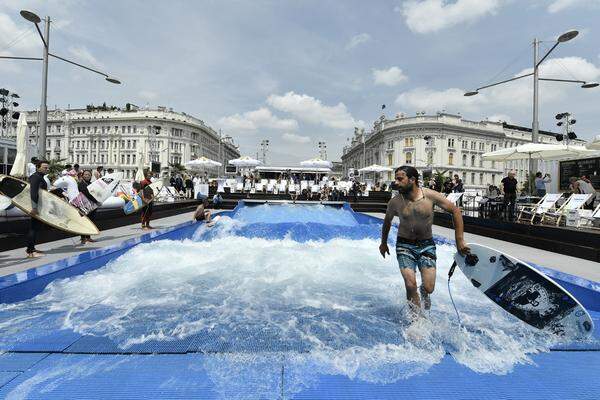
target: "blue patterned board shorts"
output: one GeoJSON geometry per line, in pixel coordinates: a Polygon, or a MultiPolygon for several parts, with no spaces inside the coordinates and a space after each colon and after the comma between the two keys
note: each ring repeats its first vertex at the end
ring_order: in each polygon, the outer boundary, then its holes
{"type": "Polygon", "coordinates": [[[435,242],[431,239],[419,240],[413,241],[398,237],[396,244],[396,252],[400,270],[401,269],[406,268],[410,268],[415,272],[418,266],[419,270],[425,268],[436,268],[436,247],[435,242]]]}

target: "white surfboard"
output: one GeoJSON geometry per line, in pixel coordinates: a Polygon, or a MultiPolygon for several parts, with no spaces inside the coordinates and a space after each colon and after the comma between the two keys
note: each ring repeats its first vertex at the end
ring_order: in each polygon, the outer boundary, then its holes
{"type": "Polygon", "coordinates": [[[65,190],[70,202],[78,196],[79,192],[77,181],[75,178],[69,175],[65,175],[55,180],[53,184],[54,187],[60,188],[65,190]]]}
{"type": "Polygon", "coordinates": [[[548,329],[554,333],[581,336],[590,336],[594,328],[593,322],[589,314],[579,301],[556,282],[535,269],[526,263],[511,256],[489,247],[470,243],[471,255],[466,257],[456,253],[454,260],[464,274],[476,288],[485,294],[488,298],[508,312],[526,323],[539,329],[548,329]]]}
{"type": "Polygon", "coordinates": [[[0,175],[0,192],[5,195],[11,198],[14,205],[32,217],[58,229],[68,232],[81,235],[94,235],[100,232],[89,218],[80,215],[79,211],[61,198],[45,190],[39,190],[38,215],[31,215],[32,208],[29,185],[27,182],[5,175],[0,175]]]}
{"type": "Polygon", "coordinates": [[[116,173],[108,174],[94,181],[87,186],[89,193],[95,198],[98,203],[102,203],[110,197],[116,189],[122,179],[123,174],[119,172],[116,173]]]}
{"type": "Polygon", "coordinates": [[[0,195],[0,211],[3,211],[11,207],[12,203],[11,199],[9,197],[2,195],[0,195]]]}

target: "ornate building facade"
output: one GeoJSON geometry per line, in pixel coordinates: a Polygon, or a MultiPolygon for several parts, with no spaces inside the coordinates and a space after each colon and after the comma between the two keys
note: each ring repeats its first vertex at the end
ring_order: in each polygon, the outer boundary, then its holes
{"type": "MultiPolygon", "coordinates": [[[[435,115],[418,115],[411,118],[401,113],[391,120],[381,116],[369,133],[355,127],[354,136],[348,139],[349,143],[343,150],[342,161],[345,170],[352,168],[357,169],[374,164],[378,164],[393,168],[406,164],[413,165],[421,173],[425,170],[431,169],[434,173],[446,171],[446,174],[458,174],[462,179],[466,189],[481,190],[492,184],[497,186],[509,170],[515,170],[518,182],[525,182],[528,169],[528,161],[495,162],[482,160],[481,155],[484,153],[529,142],[531,141],[531,129],[500,122],[484,121],[476,122],[463,119],[460,115],[439,113],[435,115]]],[[[557,143],[554,132],[539,131],[539,143],[557,143]]],[[[393,173],[383,174],[383,179],[389,181],[393,180],[393,173]]]]}
{"type": "MultiPolygon", "coordinates": [[[[65,159],[67,163],[78,163],[83,168],[94,168],[101,165],[106,169],[111,168],[124,172],[126,178],[134,178],[139,162],[146,168],[158,169],[164,174],[169,171],[169,164],[184,164],[192,159],[203,156],[221,163],[225,166],[229,160],[240,157],[240,152],[230,136],[224,136],[207,125],[201,120],[184,113],[180,113],[164,107],[153,109],[105,110],[91,109],[49,110],[48,115],[46,153],[48,159],[65,159]]],[[[38,121],[38,111],[27,112],[27,120],[30,130],[31,142],[36,143],[38,121]]]]}

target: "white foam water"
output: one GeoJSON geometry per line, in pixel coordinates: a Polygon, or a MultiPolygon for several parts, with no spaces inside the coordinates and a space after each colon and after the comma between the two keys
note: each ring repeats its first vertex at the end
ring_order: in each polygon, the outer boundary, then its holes
{"type": "MultiPolygon", "coordinates": [[[[81,334],[109,337],[123,348],[155,340],[173,341],[200,334],[211,339],[216,347],[199,349],[220,351],[219,362],[207,365],[219,378],[236,380],[234,370],[228,376],[223,367],[243,360],[248,371],[265,362],[265,358],[283,354],[289,364],[288,379],[300,390],[318,373],[339,374],[371,382],[388,383],[426,372],[448,353],[459,363],[479,373],[507,374],[518,364],[532,364],[531,354],[547,351],[558,339],[522,323],[494,305],[458,272],[452,279],[453,296],[465,327],[459,327],[446,288],[447,274],[455,249],[448,245],[438,245],[438,275],[430,314],[412,325],[405,314],[406,295],[395,257],[382,258],[378,251],[378,241],[370,239],[297,242],[289,239],[269,240],[230,235],[232,226],[240,227],[238,222],[223,217],[214,229],[218,232],[211,241],[160,241],[138,245],[102,268],[71,278],[53,281],[40,295],[28,301],[0,306],[0,331],[8,333],[27,332],[30,328],[70,329],[81,334]]],[[[194,238],[201,238],[207,227],[201,226],[194,238]]]]}

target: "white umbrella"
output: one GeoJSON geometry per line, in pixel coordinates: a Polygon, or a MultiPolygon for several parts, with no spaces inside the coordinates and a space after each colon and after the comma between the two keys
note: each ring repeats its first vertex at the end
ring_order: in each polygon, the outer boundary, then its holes
{"type": "Polygon", "coordinates": [[[26,117],[25,113],[20,113],[17,125],[16,143],[17,153],[11,170],[10,175],[18,177],[27,177],[27,124],[26,117]]]}
{"type": "Polygon", "coordinates": [[[600,135],[597,135],[592,141],[586,144],[586,148],[588,149],[595,150],[600,150],[600,135]]]}
{"type": "Polygon", "coordinates": [[[138,156],[137,161],[137,169],[135,177],[136,182],[140,182],[145,179],[144,173],[143,171],[144,167],[143,158],[143,154],[139,152],[138,156]]]}
{"type": "Polygon", "coordinates": [[[554,160],[564,158],[594,154],[595,151],[587,149],[583,146],[558,144],[529,143],[510,148],[506,148],[491,152],[485,153],[481,156],[483,160],[494,161],[507,161],[529,159],[533,159],[554,160]]]}
{"type": "Polygon", "coordinates": [[[223,166],[220,162],[214,161],[203,156],[201,157],[190,161],[185,164],[185,168],[196,169],[211,168],[223,166]]]}
{"type": "Polygon", "coordinates": [[[374,164],[367,167],[362,168],[357,171],[362,172],[374,172],[378,173],[383,172],[390,172],[394,169],[376,164],[374,164]]]}
{"type": "Polygon", "coordinates": [[[230,160],[229,161],[228,163],[237,167],[255,167],[261,164],[262,164],[262,162],[248,156],[244,156],[239,158],[230,160]]]}
{"type": "Polygon", "coordinates": [[[301,162],[300,165],[304,167],[321,168],[332,168],[333,165],[330,161],[324,160],[320,158],[313,158],[315,159],[306,160],[301,162]]]}

